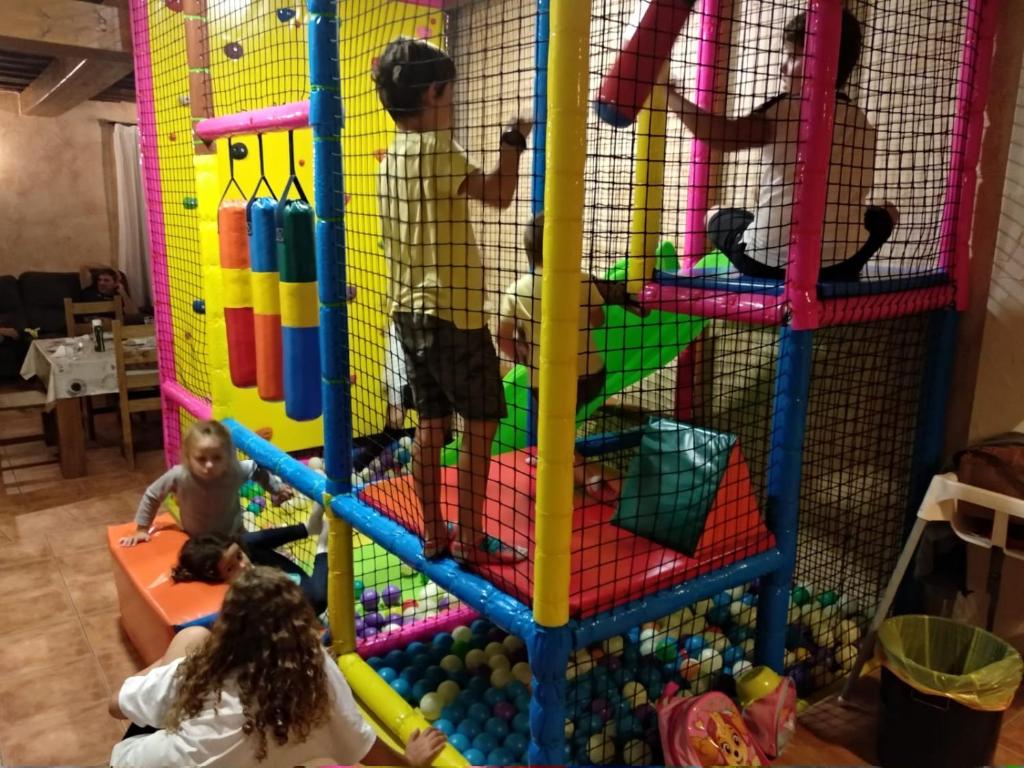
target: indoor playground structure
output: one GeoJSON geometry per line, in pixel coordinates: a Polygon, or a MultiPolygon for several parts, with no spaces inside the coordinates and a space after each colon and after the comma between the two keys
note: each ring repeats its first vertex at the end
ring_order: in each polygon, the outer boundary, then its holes
{"type": "MultiPolygon", "coordinates": [[[[168,462],[176,462],[182,432],[197,417],[225,420],[239,450],[298,490],[297,498],[278,508],[255,486],[242,492],[248,527],[303,521],[313,500],[331,508],[329,626],[335,651],[361,705],[383,736],[398,743],[430,721],[450,736],[438,764],[649,764],[662,760],[654,705],[671,682],[689,695],[712,689],[733,693],[739,672],[762,663],[790,676],[803,696],[825,688],[849,669],[939,455],[958,315],[967,305],[974,186],[989,73],[994,0],[306,0],[131,0],[140,127],[147,193],[168,462]],[[377,176],[396,127],[379,102],[371,72],[386,44],[400,36],[430,40],[456,63],[454,135],[481,167],[493,166],[500,128],[510,115],[530,113],[534,121],[515,203],[505,211],[469,206],[485,269],[488,311],[526,269],[521,225],[532,213],[545,212],[543,295],[543,304],[538,404],[525,366],[505,364],[507,413],[494,438],[484,511],[484,531],[529,552],[520,564],[463,567],[450,558],[423,558],[421,513],[409,469],[413,409],[394,425],[384,387],[397,352],[388,346],[387,265],[377,207],[377,176]],[[763,170],[759,147],[693,134],[670,111],[670,82],[700,109],[737,120],[781,93],[782,29],[803,11],[803,77],[790,96],[794,116],[778,130],[794,145],[792,202],[775,216],[789,249],[783,279],[742,275],[708,240],[707,214],[715,208],[752,208],[763,170]],[[885,206],[893,224],[855,279],[819,280],[823,250],[861,249],[830,217],[831,201],[850,195],[854,162],[871,187],[863,206],[885,206]],[[575,403],[578,324],[581,271],[626,289],[634,301],[609,303],[592,337],[607,371],[603,391],[589,403],[575,403]],[[622,476],[617,499],[595,498],[572,481],[575,456],[622,476]],[[837,84],[844,7],[861,23],[860,57],[839,94],[837,84]],[[870,124],[857,148],[837,146],[848,104],[856,104],[870,124]]],[[[457,519],[457,463],[465,448],[457,418],[443,458],[443,513],[457,519]]],[[[291,548],[296,563],[311,568],[311,541],[291,548]]]]}

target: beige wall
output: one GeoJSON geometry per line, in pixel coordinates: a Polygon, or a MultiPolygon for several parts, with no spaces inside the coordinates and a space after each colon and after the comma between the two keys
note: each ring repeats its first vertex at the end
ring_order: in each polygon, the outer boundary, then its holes
{"type": "Polygon", "coordinates": [[[972,440],[1006,430],[1024,430],[1024,292],[1024,76],[1018,88],[1013,130],[1006,167],[1006,178],[985,318],[970,433],[972,440]]]}
{"type": "Polygon", "coordinates": [[[4,213],[0,218],[0,274],[16,274],[30,270],[74,271],[84,262],[110,263],[114,255],[110,232],[100,121],[136,122],[135,104],[88,102],[59,117],[26,117],[0,109],[0,208],[4,213]]]}

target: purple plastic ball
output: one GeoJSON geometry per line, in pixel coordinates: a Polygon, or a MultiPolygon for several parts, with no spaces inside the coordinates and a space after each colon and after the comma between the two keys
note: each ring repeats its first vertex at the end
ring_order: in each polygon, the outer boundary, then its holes
{"type": "Polygon", "coordinates": [[[611,713],[611,707],[607,699],[599,697],[594,699],[591,703],[591,712],[600,716],[605,721],[609,720],[611,713]]]}
{"type": "Polygon", "coordinates": [[[361,635],[361,634],[365,629],[366,625],[363,619],[357,618],[355,621],[355,627],[357,634],[361,635]]]}
{"type": "Polygon", "coordinates": [[[395,624],[401,626],[403,623],[403,618],[401,614],[395,613],[388,613],[384,620],[384,624],[395,624]]]}
{"type": "Polygon", "coordinates": [[[442,610],[448,608],[450,604],[450,600],[447,596],[443,596],[438,599],[437,604],[438,610],[442,610]]]}
{"type": "Polygon", "coordinates": [[[371,626],[365,628],[363,635],[363,638],[366,639],[372,638],[378,634],[378,629],[371,626]]]}
{"type": "Polygon", "coordinates": [[[365,615],[364,620],[367,627],[378,628],[384,625],[384,619],[378,612],[372,611],[365,615]]]}
{"type": "Polygon", "coordinates": [[[493,712],[495,716],[507,720],[514,718],[518,711],[516,706],[514,703],[507,701],[501,701],[494,705],[493,712]]]}
{"type": "Polygon", "coordinates": [[[606,655],[602,660],[609,671],[614,672],[622,667],[622,658],[619,656],[606,655]]]}
{"type": "Polygon", "coordinates": [[[244,52],[242,46],[236,42],[225,44],[223,51],[228,58],[236,60],[242,57],[244,52]]]}
{"type": "Polygon", "coordinates": [[[393,584],[390,584],[385,587],[380,596],[385,605],[390,606],[400,605],[402,596],[401,589],[393,584]]]}
{"type": "Polygon", "coordinates": [[[366,611],[375,611],[378,605],[380,599],[376,590],[372,588],[366,588],[362,593],[360,601],[366,611]]]}

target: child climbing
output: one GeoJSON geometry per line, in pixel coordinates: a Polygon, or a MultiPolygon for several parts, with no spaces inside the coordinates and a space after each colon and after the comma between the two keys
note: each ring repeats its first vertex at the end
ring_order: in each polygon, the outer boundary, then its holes
{"type": "MultiPolygon", "coordinates": [[[[706,227],[709,240],[724,253],[740,272],[756,277],[783,279],[788,258],[796,172],[806,29],[805,15],[801,12],[786,24],[783,35],[784,60],[781,70],[782,92],[744,117],[732,118],[707,112],[686,99],[674,85],[669,88],[668,106],[694,136],[722,153],[761,147],[761,172],[755,210],[730,208],[709,212],[706,227]]],[[[850,11],[843,9],[836,77],[836,100],[826,212],[823,225],[820,278],[824,280],[856,280],[866,263],[890,237],[896,219],[893,209],[864,206],[873,188],[876,132],[863,111],[843,91],[860,55],[862,34],[859,22],[850,11]]]]}
{"type": "Polygon", "coordinates": [[[398,38],[387,46],[375,67],[374,78],[380,100],[397,125],[395,140],[382,159],[378,181],[378,194],[385,254],[389,264],[392,315],[406,359],[409,379],[420,420],[413,448],[413,478],[424,516],[424,556],[437,557],[448,553],[465,563],[510,563],[523,559],[526,553],[484,533],[483,517],[493,436],[506,409],[497,355],[486,323],[483,263],[468,214],[468,198],[496,208],[507,208],[514,199],[519,177],[519,165],[532,124],[519,118],[501,133],[498,166],[489,173],[480,172],[453,137],[455,63],[446,53],[422,40],[398,38]],[[458,525],[450,534],[441,512],[441,452],[454,412],[462,417],[464,435],[458,465],[458,525]]]}
{"type": "Polygon", "coordinates": [[[428,767],[446,745],[443,733],[432,728],[410,733],[403,754],[398,754],[380,740],[361,714],[343,673],[321,646],[319,623],[297,586],[286,575],[269,568],[254,567],[235,577],[211,631],[201,627],[186,627],[172,639],[164,656],[148,669],[126,679],[108,703],[111,716],[133,722],[123,738],[112,750],[109,765],[118,768],[133,766],[277,766],[349,764],[428,767]]]}
{"type": "MultiPolygon", "coordinates": [[[[529,368],[530,387],[539,401],[540,337],[544,214],[539,212],[524,225],[523,246],[531,269],[505,290],[499,305],[498,346],[501,351],[512,360],[529,368]]],[[[576,391],[576,408],[580,408],[600,395],[604,388],[606,377],[605,364],[590,331],[604,325],[604,297],[589,272],[581,275],[576,391]]],[[[584,486],[589,494],[601,500],[613,501],[618,498],[618,482],[605,475],[611,470],[587,467],[582,456],[576,453],[574,468],[575,484],[584,486]]]]}
{"type": "MultiPolygon", "coordinates": [[[[142,497],[136,515],[136,532],[119,540],[122,546],[132,546],[150,540],[149,530],[163,501],[173,493],[178,504],[182,529],[191,537],[213,532],[229,534],[242,531],[242,522],[239,490],[246,481],[252,479],[269,491],[274,504],[280,504],[292,496],[291,490],[265,470],[258,467],[253,461],[237,459],[230,433],[219,421],[198,421],[189,428],[182,442],[182,463],[172,468],[150,485],[142,497]]],[[[322,509],[317,512],[319,505],[315,505],[307,526],[310,535],[316,535],[322,528],[322,509]]]]}

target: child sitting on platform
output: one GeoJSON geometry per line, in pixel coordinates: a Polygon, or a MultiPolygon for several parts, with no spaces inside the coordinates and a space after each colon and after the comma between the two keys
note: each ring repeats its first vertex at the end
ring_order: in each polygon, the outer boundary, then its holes
{"type": "MultiPolygon", "coordinates": [[[[505,290],[499,305],[498,345],[501,351],[512,360],[529,368],[530,385],[535,398],[539,403],[540,336],[544,214],[540,213],[530,219],[524,227],[523,246],[531,269],[505,290]]],[[[607,375],[605,365],[591,332],[605,323],[604,298],[592,276],[586,272],[581,275],[576,391],[576,405],[577,411],[603,393],[607,375]]],[[[582,456],[575,454],[574,477],[577,484],[585,487],[588,494],[600,500],[613,501],[618,498],[618,482],[604,474],[611,471],[597,467],[588,470],[582,456]]]]}
{"type": "MultiPolygon", "coordinates": [[[[683,97],[676,86],[670,86],[668,108],[677,115],[694,136],[722,153],[761,147],[761,173],[756,208],[752,211],[732,207],[709,212],[706,227],[709,239],[740,272],[754,277],[784,279],[788,259],[795,190],[806,28],[805,14],[798,14],[786,24],[783,36],[785,57],[781,71],[784,91],[744,117],[732,118],[707,112],[683,97]]],[[[836,77],[836,97],[826,209],[822,234],[820,280],[856,280],[866,263],[890,237],[896,219],[892,209],[864,206],[873,188],[876,132],[861,109],[842,91],[856,64],[861,48],[861,27],[854,14],[843,9],[836,77]]]]}
{"type": "MultiPolygon", "coordinates": [[[[239,497],[241,486],[251,478],[271,493],[273,504],[280,504],[292,496],[291,490],[252,460],[238,461],[229,431],[219,421],[198,421],[190,427],[182,441],[182,463],[172,468],[150,485],[144,494],[136,514],[136,532],[119,540],[122,546],[132,546],[150,540],[149,530],[163,501],[173,493],[178,504],[182,529],[190,536],[212,533],[232,534],[242,531],[242,512],[239,497]]],[[[322,526],[322,508],[317,514],[318,505],[314,505],[314,512],[307,524],[308,535],[318,535],[322,526]]]]}

